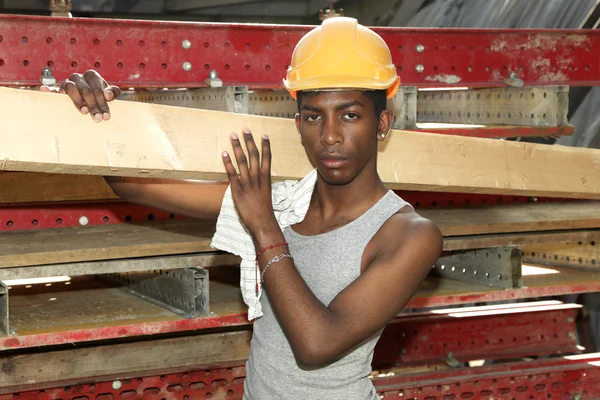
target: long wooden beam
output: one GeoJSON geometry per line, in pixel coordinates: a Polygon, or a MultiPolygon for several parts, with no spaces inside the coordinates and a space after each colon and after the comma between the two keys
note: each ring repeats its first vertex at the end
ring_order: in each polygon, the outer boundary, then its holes
{"type": "MultiPolygon", "coordinates": [[[[273,156],[273,174],[276,179],[301,178],[312,168],[301,145],[292,120],[120,101],[112,104],[112,119],[107,123],[95,124],[89,116],[77,113],[67,96],[5,88],[0,90],[0,116],[4,126],[0,133],[0,170],[97,175],[113,175],[193,179],[225,179],[221,158],[222,150],[230,150],[229,135],[247,126],[258,135],[267,134],[271,137],[273,156]]],[[[529,195],[600,199],[600,150],[565,147],[395,130],[380,148],[379,171],[385,183],[394,189],[529,195]]]]}
{"type": "Polygon", "coordinates": [[[183,337],[87,347],[65,350],[24,354],[16,354],[0,356],[0,394],[64,383],[73,384],[88,382],[92,379],[132,378],[157,373],[174,373],[231,363],[243,364],[248,357],[248,350],[252,332],[248,331],[207,334],[183,337]]]}
{"type": "MultiPolygon", "coordinates": [[[[210,242],[214,231],[214,224],[193,220],[176,220],[138,224],[123,224],[43,230],[30,230],[4,233],[0,235],[0,268],[6,268],[128,258],[211,252],[210,242]]],[[[437,223],[446,239],[444,249],[449,250],[489,247],[522,243],[561,241],[560,237],[555,236],[533,239],[521,236],[517,233],[575,230],[600,229],[600,202],[590,202],[554,203],[537,203],[479,207],[471,209],[424,209],[419,212],[437,223]],[[511,234],[504,237],[480,237],[491,234],[511,234]]],[[[578,240],[594,235],[582,233],[578,240]]],[[[573,233],[569,238],[578,237],[573,233]]]]}
{"type": "Polygon", "coordinates": [[[6,172],[0,172],[0,204],[44,202],[67,201],[84,201],[118,199],[103,178],[99,176],[36,173],[26,172],[6,172]]]}

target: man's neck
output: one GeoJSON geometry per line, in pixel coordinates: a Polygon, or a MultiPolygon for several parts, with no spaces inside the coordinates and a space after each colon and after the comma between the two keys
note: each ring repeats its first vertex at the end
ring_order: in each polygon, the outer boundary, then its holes
{"type": "Polygon", "coordinates": [[[340,214],[352,213],[354,210],[358,210],[362,213],[369,208],[381,198],[388,191],[375,170],[368,175],[365,170],[351,182],[345,185],[331,185],[325,182],[319,174],[310,207],[324,219],[328,219],[340,214]]]}

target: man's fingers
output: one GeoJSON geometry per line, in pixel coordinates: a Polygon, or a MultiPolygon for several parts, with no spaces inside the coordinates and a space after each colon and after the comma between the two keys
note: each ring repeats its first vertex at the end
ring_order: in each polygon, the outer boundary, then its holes
{"type": "Polygon", "coordinates": [[[84,114],[88,113],[89,109],[76,84],[70,79],[65,81],[61,87],[61,90],[69,96],[73,102],[76,108],[84,114]]]}
{"type": "Polygon", "coordinates": [[[248,164],[246,156],[242,148],[240,143],[239,138],[236,133],[232,133],[231,137],[231,141],[239,172],[241,181],[243,182],[247,182],[249,175],[248,164]]]}
{"type": "Polygon", "coordinates": [[[106,101],[110,101],[114,100],[120,96],[121,92],[120,88],[116,86],[108,86],[108,87],[104,89],[104,97],[106,101]]]}
{"type": "Polygon", "coordinates": [[[270,143],[269,139],[267,135],[263,135],[262,140],[262,152],[261,171],[262,175],[269,180],[271,179],[271,161],[272,157],[271,152],[270,143]]]}
{"type": "Polygon", "coordinates": [[[239,189],[239,178],[236,170],[232,163],[230,156],[227,152],[223,152],[222,157],[223,163],[230,183],[233,189],[239,189]]]}
{"type": "Polygon", "coordinates": [[[259,154],[258,149],[254,141],[253,137],[251,133],[248,129],[243,129],[244,138],[248,152],[250,176],[257,177],[259,176],[260,165],[259,154]]]}
{"type": "MultiPolygon", "coordinates": [[[[102,121],[102,115],[103,113],[97,101],[97,98],[93,90],[88,83],[88,82],[84,77],[76,75],[69,79],[75,82],[76,88],[79,92],[85,103],[93,120],[97,122],[102,121]]],[[[65,89],[70,89],[70,87],[65,89]]]]}
{"type": "Polygon", "coordinates": [[[45,93],[52,92],[57,92],[59,91],[55,88],[52,88],[46,85],[43,85],[38,89],[42,92],[47,92],[45,93]]]}
{"type": "Polygon", "coordinates": [[[92,92],[99,110],[98,113],[94,112],[91,114],[96,121],[107,120],[110,118],[110,114],[108,105],[105,96],[104,90],[108,85],[104,79],[95,71],[91,70],[85,72],[83,76],[89,86],[92,92]]]}

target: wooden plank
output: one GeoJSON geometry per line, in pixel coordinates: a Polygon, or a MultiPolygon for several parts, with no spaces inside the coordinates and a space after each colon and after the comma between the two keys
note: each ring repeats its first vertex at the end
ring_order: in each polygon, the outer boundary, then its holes
{"type": "Polygon", "coordinates": [[[25,172],[9,172],[5,171],[0,173],[0,204],[38,202],[73,201],[84,201],[95,200],[118,199],[101,176],[91,176],[60,174],[48,174],[25,172]]]}
{"type": "Polygon", "coordinates": [[[420,209],[419,213],[435,222],[441,229],[445,236],[453,236],[536,231],[583,229],[592,229],[600,227],[600,202],[573,202],[569,203],[551,202],[507,205],[467,207],[458,208],[420,209]]]}
{"type": "Polygon", "coordinates": [[[149,323],[175,319],[177,316],[171,312],[152,303],[138,298],[118,288],[120,286],[94,276],[83,278],[74,278],[64,282],[43,283],[23,285],[12,285],[10,292],[11,307],[10,312],[10,323],[12,328],[18,336],[25,336],[35,334],[44,334],[53,332],[74,331],[94,327],[109,327],[127,325],[134,323],[149,323]]]}
{"type": "MultiPolygon", "coordinates": [[[[9,344],[12,337],[25,342],[28,336],[58,334],[62,332],[74,332],[71,338],[64,341],[92,341],[108,338],[101,330],[113,331],[113,337],[119,337],[119,327],[124,332],[132,330],[134,326],[145,325],[144,336],[168,331],[152,328],[171,321],[182,329],[185,324],[193,325],[192,329],[205,329],[223,326],[223,322],[215,321],[218,317],[229,321],[229,325],[249,324],[246,314],[247,308],[242,300],[239,285],[239,268],[229,267],[219,271],[220,268],[209,268],[210,281],[209,288],[210,316],[196,319],[186,319],[146,300],[130,294],[120,289],[120,285],[100,279],[96,276],[74,277],[67,281],[49,283],[11,284],[10,297],[10,325],[16,335],[5,338],[3,345],[9,344]],[[237,314],[241,318],[233,318],[237,314]],[[89,330],[99,330],[93,333],[89,330]]],[[[42,341],[37,344],[54,344],[42,341]]],[[[0,342],[0,350],[6,350],[0,342]]],[[[176,332],[176,328],[167,332],[176,332]]]]}
{"type": "Polygon", "coordinates": [[[159,255],[211,252],[215,251],[210,245],[210,239],[214,231],[214,224],[200,222],[196,220],[183,220],[137,224],[119,224],[89,227],[66,228],[31,231],[7,232],[0,235],[0,267],[12,267],[98,260],[111,260],[123,258],[144,257],[159,255]]]}
{"type": "MultiPolygon", "coordinates": [[[[120,224],[99,226],[5,232],[0,235],[0,268],[18,267],[128,258],[209,252],[215,251],[210,246],[215,224],[191,219],[135,224],[120,224]]],[[[522,232],[540,232],[547,231],[600,228],[600,202],[576,202],[571,204],[559,203],[539,203],[448,209],[421,209],[421,214],[437,223],[445,237],[522,232]]],[[[462,240],[463,246],[468,248],[468,241],[462,240]]],[[[451,244],[452,249],[456,249],[456,244],[451,244]]],[[[481,243],[477,237],[474,243],[481,243]]]]}
{"type": "Polygon", "coordinates": [[[0,365],[2,369],[0,376],[0,394],[42,387],[58,386],[62,383],[75,384],[87,382],[91,379],[123,379],[155,374],[167,374],[217,366],[233,362],[242,363],[248,358],[251,332],[247,331],[207,334],[158,340],[154,340],[44,352],[0,356],[0,365]]]}
{"type": "Polygon", "coordinates": [[[498,247],[505,246],[528,247],[528,245],[535,245],[557,243],[565,243],[583,241],[598,241],[600,244],[600,230],[573,230],[569,231],[561,231],[525,233],[517,233],[477,235],[448,237],[444,239],[444,251],[450,251],[498,247]]]}
{"type": "MultiPolygon", "coordinates": [[[[178,256],[156,256],[141,258],[135,258],[74,262],[5,268],[0,268],[0,280],[25,279],[58,276],[81,276],[102,273],[136,271],[142,271],[152,269],[161,269],[182,268],[197,265],[208,267],[232,265],[238,265],[240,261],[239,257],[225,253],[202,253],[202,254],[178,256]]],[[[525,247],[526,251],[530,249],[526,245],[553,244],[576,242],[596,241],[600,243],[600,230],[573,230],[567,231],[478,235],[446,237],[444,241],[444,251],[451,251],[488,248],[507,246],[525,247]]],[[[542,262],[527,257],[526,261],[542,262]]]]}
{"type": "Polygon", "coordinates": [[[239,264],[240,258],[231,254],[214,252],[210,253],[195,254],[180,256],[165,256],[91,261],[9,268],[0,268],[0,280],[26,279],[59,276],[79,276],[110,273],[140,271],[159,269],[164,270],[194,267],[209,267],[239,264]]]}
{"type": "MultiPolygon", "coordinates": [[[[6,170],[93,175],[113,175],[192,179],[226,179],[221,159],[222,151],[230,149],[229,134],[246,126],[257,134],[270,134],[274,157],[272,172],[276,179],[301,178],[312,169],[301,145],[292,120],[120,101],[112,105],[113,117],[109,123],[96,124],[88,116],[77,114],[67,96],[5,88],[0,90],[0,100],[5,106],[0,109],[0,117],[6,123],[0,134],[0,170],[6,170]],[[33,107],[37,110],[36,119],[24,114],[33,107]]],[[[600,199],[600,150],[483,139],[395,130],[381,146],[378,164],[381,178],[392,189],[549,196],[600,199]]]]}

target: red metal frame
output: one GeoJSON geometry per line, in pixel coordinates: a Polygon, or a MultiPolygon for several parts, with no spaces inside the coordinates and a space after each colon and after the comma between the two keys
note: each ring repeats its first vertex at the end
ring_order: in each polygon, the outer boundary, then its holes
{"type": "Polygon", "coordinates": [[[70,227],[81,226],[81,222],[85,222],[87,226],[105,225],[119,223],[137,223],[145,221],[163,221],[171,219],[180,219],[184,217],[153,208],[119,201],[103,203],[93,202],[70,203],[64,202],[56,203],[32,204],[0,207],[0,231],[8,231],[70,227]]]}
{"type": "MultiPolygon", "coordinates": [[[[82,72],[89,68],[97,69],[110,82],[125,87],[201,87],[213,68],[227,85],[248,85],[252,87],[280,88],[295,44],[313,26],[194,23],[24,16],[4,15],[0,17],[0,49],[4,49],[0,61],[0,85],[37,85],[43,67],[50,66],[57,79],[63,80],[73,72],[82,72]],[[185,62],[192,64],[189,72],[182,69],[185,62]],[[185,49],[181,44],[188,39],[192,47],[185,49]]],[[[424,87],[457,86],[504,86],[513,71],[527,86],[545,85],[595,86],[600,84],[600,30],[546,30],[399,28],[376,27],[377,31],[388,44],[405,85],[424,87]],[[416,71],[419,65],[423,67],[423,72],[416,71]],[[422,44],[424,51],[416,50],[422,44]]]]}
{"type": "Polygon", "coordinates": [[[375,370],[382,370],[414,364],[434,364],[446,359],[451,354],[454,360],[465,361],[476,359],[492,359],[513,358],[551,354],[577,353],[575,318],[580,306],[568,304],[536,306],[536,302],[509,305],[462,308],[432,312],[419,316],[406,315],[387,326],[377,344],[372,365],[375,370]]]}
{"type": "Polygon", "coordinates": [[[452,399],[497,399],[501,400],[540,399],[600,399],[600,352],[578,356],[557,358],[532,362],[522,362],[494,365],[485,367],[456,369],[420,374],[401,375],[391,378],[379,378],[374,381],[379,393],[385,399],[443,400],[452,399]]]}
{"type": "MultiPolygon", "coordinates": [[[[511,363],[472,368],[462,368],[382,378],[378,377],[372,379],[379,395],[384,399],[439,400],[481,399],[516,400],[545,400],[550,399],[591,400],[600,398],[600,353],[570,357],[561,357],[553,359],[511,363]]],[[[152,400],[185,400],[218,398],[241,399],[243,394],[243,381],[246,375],[245,366],[226,367],[173,374],[108,381],[101,381],[56,388],[0,395],[0,400],[81,400],[85,399],[106,400],[126,398],[152,400]]]]}
{"type": "MultiPolygon", "coordinates": [[[[81,226],[83,222],[87,226],[103,225],[121,223],[138,223],[146,221],[163,221],[171,219],[184,219],[185,217],[149,207],[120,201],[108,202],[65,202],[30,204],[20,204],[0,206],[0,231],[13,231],[81,226]]],[[[417,208],[452,207],[525,203],[533,201],[542,202],[573,201],[573,199],[545,198],[531,198],[522,196],[473,194],[463,193],[452,193],[409,191],[395,191],[403,198],[417,208]]]]}

